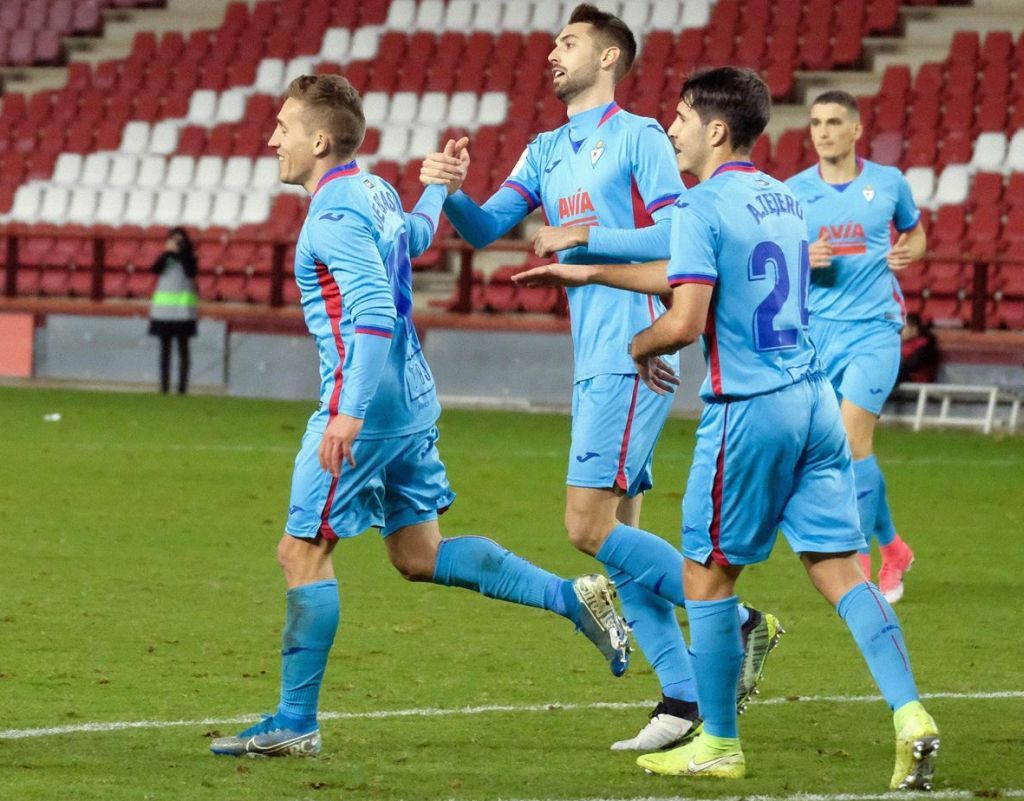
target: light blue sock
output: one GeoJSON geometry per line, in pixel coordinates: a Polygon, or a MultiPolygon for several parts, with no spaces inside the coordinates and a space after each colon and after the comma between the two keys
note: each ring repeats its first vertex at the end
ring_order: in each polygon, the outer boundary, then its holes
{"type": "Polygon", "coordinates": [[[682,580],[683,557],[679,550],[660,537],[649,532],[619,523],[610,533],[596,555],[597,559],[608,567],[614,567],[631,576],[646,589],[680,607],[685,604],[682,580]]]}
{"type": "Polygon", "coordinates": [[[734,738],[738,737],[736,701],[736,688],[743,660],[743,649],[736,607],[736,595],[729,598],[715,601],[686,601],[691,633],[691,651],[698,690],[700,711],[704,722],[704,731],[712,736],[734,738]]]}
{"type": "Polygon", "coordinates": [[[695,702],[697,698],[690,657],[678,622],[675,605],[646,589],[632,577],[616,567],[606,566],[609,576],[616,585],[623,613],[632,629],[634,637],[641,651],[656,673],[664,696],[680,700],[695,702]]]}
{"type": "Polygon", "coordinates": [[[892,543],[896,536],[896,530],[893,523],[887,495],[887,490],[884,476],[879,467],[878,472],[878,503],[876,520],[874,528],[874,533],[880,545],[884,547],[892,543]]]}
{"type": "Polygon", "coordinates": [[[333,643],[340,619],[340,604],[337,579],[331,579],[300,586],[287,591],[286,623],[282,638],[282,682],[280,702],[276,717],[285,725],[300,732],[315,727],[319,693],[329,653],[333,643]]]}
{"type": "Polygon", "coordinates": [[[881,476],[874,454],[853,462],[858,511],[860,522],[860,529],[869,546],[874,535],[879,505],[879,483],[881,476]]]}
{"type": "Polygon", "coordinates": [[[836,609],[850,629],[856,642],[864,657],[875,681],[891,709],[895,710],[904,704],[919,698],[901,628],[895,613],[873,583],[865,582],[849,590],[839,601],[836,609]]]}
{"type": "Polygon", "coordinates": [[[571,582],[542,569],[504,548],[492,540],[478,536],[462,536],[442,540],[439,547],[433,579],[436,584],[466,588],[488,597],[549,610],[573,620],[578,603],[572,590],[571,582]]]}

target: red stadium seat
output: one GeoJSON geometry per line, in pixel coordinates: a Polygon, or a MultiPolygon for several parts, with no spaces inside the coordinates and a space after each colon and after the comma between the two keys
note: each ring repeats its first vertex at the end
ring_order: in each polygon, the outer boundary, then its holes
{"type": "Polygon", "coordinates": [[[970,202],[972,206],[989,205],[998,205],[1002,199],[1003,187],[1003,177],[998,173],[983,173],[975,174],[972,182],[970,192],[970,202]]]}

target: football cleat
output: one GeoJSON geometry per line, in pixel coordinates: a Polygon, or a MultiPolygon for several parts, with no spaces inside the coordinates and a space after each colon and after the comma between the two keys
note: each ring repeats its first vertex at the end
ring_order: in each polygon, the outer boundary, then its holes
{"type": "Polygon", "coordinates": [[[601,574],[587,574],[574,579],[572,584],[575,595],[579,602],[579,607],[574,618],[577,628],[599,649],[606,659],[613,675],[621,676],[628,670],[630,649],[628,638],[630,630],[624,618],[619,615],[614,606],[616,594],[613,582],[601,574]]]}
{"type": "Polygon", "coordinates": [[[315,728],[306,732],[298,732],[288,728],[281,728],[275,721],[274,716],[267,715],[258,723],[235,736],[217,738],[210,745],[211,752],[220,755],[240,756],[245,755],[253,757],[288,756],[304,757],[317,756],[321,751],[321,739],[319,729],[315,728]]]}
{"type": "Polygon", "coordinates": [[[915,558],[912,549],[900,540],[899,542],[900,547],[893,553],[892,545],[883,550],[883,557],[878,576],[878,586],[884,598],[891,604],[896,604],[904,595],[904,576],[911,568],[915,558]]]}
{"type": "Polygon", "coordinates": [[[777,617],[769,613],[763,613],[748,606],[749,618],[741,628],[741,636],[744,648],[744,652],[740,675],[737,684],[737,711],[742,714],[753,695],[758,694],[758,684],[764,675],[764,669],[768,656],[777,645],[785,631],[777,617]]]}
{"type": "Polygon", "coordinates": [[[702,726],[696,703],[675,702],[680,706],[693,707],[685,709],[676,708],[675,704],[670,708],[663,699],[650,714],[650,720],[634,738],[614,742],[610,748],[617,751],[626,750],[656,751],[675,747],[687,743],[698,734],[702,726]],[[679,711],[683,714],[672,714],[679,711]]]}
{"type": "Polygon", "coordinates": [[[889,787],[895,790],[931,790],[934,772],[934,764],[939,750],[940,740],[938,729],[933,719],[917,700],[901,706],[894,715],[894,724],[896,731],[896,754],[894,770],[889,787]]]}
{"type": "Polygon", "coordinates": [[[669,751],[643,755],[637,758],[637,764],[648,772],[663,775],[709,777],[731,779],[740,779],[745,777],[745,759],[738,740],[733,741],[724,747],[713,747],[708,742],[713,739],[701,734],[687,744],[669,751]]]}

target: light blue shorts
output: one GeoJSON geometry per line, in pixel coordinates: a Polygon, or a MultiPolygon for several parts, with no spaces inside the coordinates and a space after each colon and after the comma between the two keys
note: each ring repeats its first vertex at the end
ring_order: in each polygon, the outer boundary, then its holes
{"type": "Polygon", "coordinates": [[[859,321],[840,321],[817,318],[812,315],[810,319],[809,335],[816,348],[821,365],[840,397],[876,415],[880,414],[885,401],[893,389],[899,370],[901,351],[900,324],[883,320],[859,321]]]}
{"type": "Polygon", "coordinates": [[[571,444],[566,484],[570,486],[605,489],[618,488],[631,497],[648,490],[653,486],[651,467],[654,449],[672,404],[673,395],[660,395],[647,388],[636,375],[620,374],[603,374],[574,383],[572,409],[571,444]]]}
{"type": "Polygon", "coordinates": [[[450,486],[436,446],[439,434],[435,426],[427,430],[401,437],[381,439],[357,440],[353,445],[354,467],[343,461],[340,477],[336,479],[319,466],[318,451],[323,432],[320,428],[307,429],[295,461],[286,530],[289,535],[301,538],[315,538],[319,535],[332,539],[354,537],[372,526],[378,528],[384,537],[405,526],[437,519],[454,501],[455,495],[450,486]]]}
{"type": "Polygon", "coordinates": [[[709,558],[720,564],[744,565],[765,561],[771,552],[780,528],[795,553],[838,553],[858,550],[866,545],[859,526],[851,456],[834,391],[823,374],[815,373],[801,382],[768,394],[737,401],[706,404],[700,420],[694,457],[683,502],[683,553],[688,558],[705,565],[709,558]]]}

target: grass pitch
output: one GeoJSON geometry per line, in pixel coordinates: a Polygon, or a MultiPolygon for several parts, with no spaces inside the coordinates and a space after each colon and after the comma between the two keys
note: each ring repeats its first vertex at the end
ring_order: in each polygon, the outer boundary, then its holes
{"type": "MultiPolygon", "coordinates": [[[[338,545],[335,561],[342,589],[342,624],[322,692],[322,707],[337,715],[323,722],[325,756],[310,761],[215,758],[206,752],[210,735],[243,727],[227,721],[274,709],[277,695],[284,588],[273,555],[285,515],[292,460],[310,407],[306,404],[3,388],[0,397],[0,791],[1,799],[281,801],[288,799],[555,799],[883,793],[892,765],[891,719],[883,702],[855,699],[877,693],[843,624],[811,588],[785,543],[769,563],[748,570],[740,584],[743,599],[779,614],[789,632],[769,664],[762,695],[741,720],[750,775],[740,782],[674,781],[642,774],[629,755],[609,752],[609,742],[635,733],[657,693],[655,677],[639,655],[626,678],[613,679],[592,647],[563,620],[452,589],[404,583],[388,564],[375,532],[338,545]],[[131,724],[142,727],[90,731],[91,724],[131,724]],[[502,707],[468,714],[463,707],[502,707]]],[[[1018,738],[1024,726],[1024,663],[1019,602],[1024,576],[1024,440],[883,430],[877,444],[897,524],[918,555],[900,612],[922,692],[943,694],[926,702],[944,734],[936,790],[989,791],[1024,787],[1018,738]]],[[[548,569],[570,575],[593,570],[594,563],[568,546],[561,524],[568,421],[562,416],[449,411],[442,417],[440,447],[460,499],[441,523],[446,534],[485,533],[548,569]]],[[[693,422],[671,421],[662,438],[656,465],[657,487],[645,502],[644,525],[677,542],[681,492],[692,449],[693,422]]]]}

